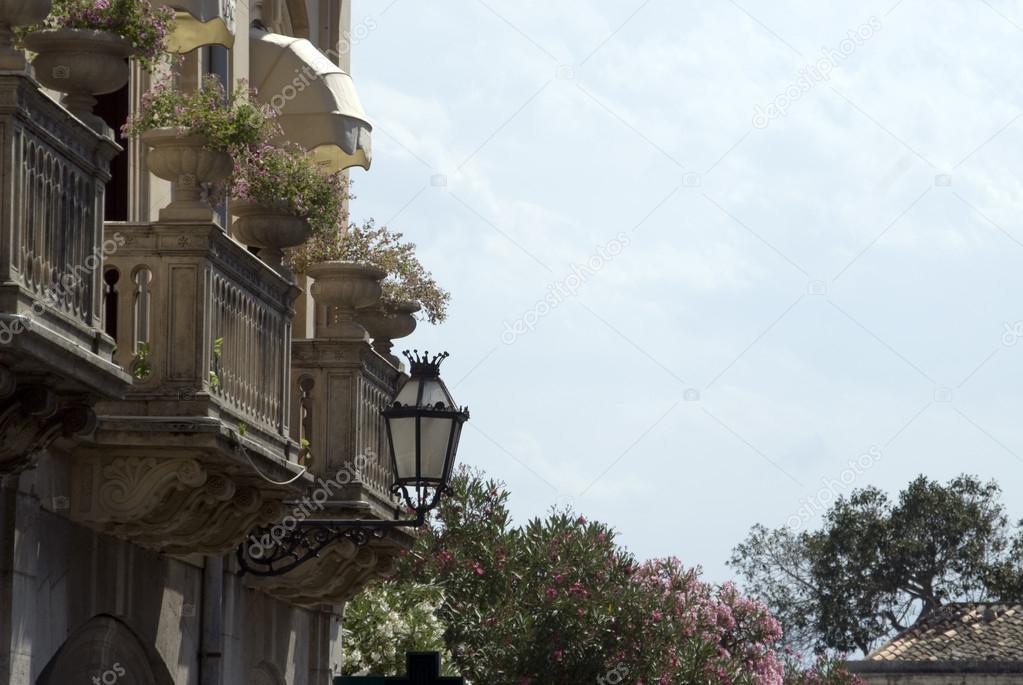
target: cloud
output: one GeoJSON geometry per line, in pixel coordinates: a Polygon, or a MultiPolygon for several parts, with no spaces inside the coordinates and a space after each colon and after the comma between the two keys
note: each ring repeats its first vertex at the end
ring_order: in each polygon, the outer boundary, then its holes
{"type": "Polygon", "coordinates": [[[1018,161],[1023,155],[1023,88],[1014,69],[1020,34],[1000,13],[1023,26],[1023,16],[1013,4],[903,1],[841,6],[808,3],[524,2],[507,5],[489,1],[445,6],[398,2],[358,50],[355,76],[365,106],[378,125],[375,168],[357,179],[355,213],[388,218],[417,241],[430,269],[455,294],[449,323],[416,331],[413,344],[449,349],[458,394],[498,446],[468,429],[461,454],[510,482],[517,515],[542,513],[563,492],[581,489],[634,442],[629,455],[576,504],[584,515],[608,519],[641,556],[670,553],[705,563],[712,578],[728,576],[722,560],[752,522],[782,523],[805,493],[751,448],[750,444],[815,486],[849,455],[897,435],[888,458],[864,480],[894,490],[919,471],[943,475],[966,469],[1001,478],[1006,490],[1023,488],[1023,472],[996,440],[1023,455],[1013,377],[1023,371],[1017,347],[997,349],[1004,323],[1023,320],[1018,294],[1023,278],[1023,189],[1018,161]],[[502,322],[522,315],[575,263],[622,230],[634,237],[628,248],[513,345],[501,345],[502,322]],[[751,116],[871,15],[883,27],[762,130],[754,128],[751,116]],[[655,429],[649,427],[689,389],[703,393],[698,403],[684,401],[655,429]],[[668,515],[678,535],[666,536],[645,523],[668,515]],[[934,402],[936,390],[952,388],[953,402],[934,402]],[[523,458],[538,476],[511,460],[501,447],[523,458]],[[712,421],[703,408],[727,423],[743,440],[712,421]],[[930,401],[934,406],[906,425],[930,401]]]}

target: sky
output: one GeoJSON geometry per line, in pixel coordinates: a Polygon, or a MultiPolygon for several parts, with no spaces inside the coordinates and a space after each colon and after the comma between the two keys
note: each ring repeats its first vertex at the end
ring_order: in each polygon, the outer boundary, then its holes
{"type": "Polygon", "coordinates": [[[1023,4],[1004,0],[887,0],[883,2],[484,0],[358,0],[353,9],[353,77],[374,128],[372,170],[355,170],[353,216],[383,222],[417,243],[421,259],[453,296],[449,320],[436,328],[425,323],[400,346],[451,352],[442,374],[470,416],[458,458],[507,483],[517,522],[565,505],[616,528],[621,542],[640,558],[676,556],[718,582],[733,576],[725,561],[752,525],[813,527],[834,497],[871,484],[894,493],[920,473],[945,481],[964,471],[999,481],[1011,516],[1023,517],[1023,436],[1019,387],[1023,372],[1023,89],[1018,66],[1023,43],[1023,4]]]}

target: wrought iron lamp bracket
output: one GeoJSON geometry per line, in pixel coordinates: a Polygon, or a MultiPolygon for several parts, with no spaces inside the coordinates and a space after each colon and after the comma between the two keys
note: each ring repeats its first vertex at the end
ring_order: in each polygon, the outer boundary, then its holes
{"type": "Polygon", "coordinates": [[[285,574],[319,556],[325,548],[345,538],[359,547],[386,537],[389,530],[401,528],[418,528],[425,524],[426,510],[417,514],[416,519],[400,520],[383,520],[359,519],[350,520],[328,519],[306,519],[289,528],[282,523],[258,529],[242,544],[237,548],[236,554],[240,569],[238,575],[250,575],[258,577],[271,577],[285,574]]]}

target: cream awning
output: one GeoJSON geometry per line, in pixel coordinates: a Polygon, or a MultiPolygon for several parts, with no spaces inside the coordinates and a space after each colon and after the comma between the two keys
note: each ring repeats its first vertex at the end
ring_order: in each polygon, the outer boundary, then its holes
{"type": "Polygon", "coordinates": [[[277,110],[285,139],[309,150],[330,169],[339,170],[354,166],[369,168],[371,161],[371,126],[359,100],[351,77],[331,61],[307,40],[267,32],[254,28],[250,31],[250,83],[257,91],[257,100],[277,110]]]}
{"type": "Polygon", "coordinates": [[[175,10],[175,28],[168,37],[168,47],[172,52],[185,53],[205,45],[221,45],[231,49],[234,45],[235,33],[235,0],[164,0],[163,4],[175,10]]]}

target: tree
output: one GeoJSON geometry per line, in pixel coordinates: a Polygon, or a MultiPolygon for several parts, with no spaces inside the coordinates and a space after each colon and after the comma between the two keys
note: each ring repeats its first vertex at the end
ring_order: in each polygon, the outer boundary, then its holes
{"type": "MultiPolygon", "coordinates": [[[[781,629],[764,605],[746,598],[731,584],[713,585],[702,581],[699,568],[687,568],[674,558],[640,563],[615,542],[614,532],[602,523],[592,522],[569,511],[556,511],[518,527],[512,524],[507,505],[509,494],[500,483],[486,480],[481,474],[464,470],[453,480],[454,495],[446,499],[413,551],[402,560],[395,579],[356,598],[349,608],[364,616],[359,603],[372,603],[374,592],[413,593],[420,586],[440,588],[435,615],[443,627],[444,642],[458,671],[473,683],[536,685],[572,683],[661,683],[765,685],[811,685],[842,685],[855,681],[829,666],[804,672],[792,667],[784,677],[783,655],[776,649],[781,629]]],[[[361,644],[373,641],[375,633],[386,628],[363,624],[357,629],[370,634],[353,636],[361,644]]]]}
{"type": "Polygon", "coordinates": [[[1003,559],[993,561],[986,570],[985,583],[991,590],[994,599],[1003,602],[1019,602],[1023,596],[1023,519],[1017,523],[1017,535],[1013,540],[1008,552],[1003,559]]]}
{"type": "Polygon", "coordinates": [[[817,589],[810,557],[806,552],[808,543],[806,533],[799,534],[788,528],[769,530],[758,523],[753,528],[746,541],[737,546],[730,563],[735,566],[737,558],[743,560],[742,572],[746,579],[746,590],[768,606],[784,628],[785,644],[798,651],[810,651],[815,640],[815,597],[817,589]]]}
{"type": "Polygon", "coordinates": [[[949,601],[1019,597],[1023,584],[1023,572],[1019,560],[1023,545],[1023,532],[1013,544],[998,485],[964,475],[942,484],[922,476],[911,482],[893,503],[885,493],[872,487],[855,490],[847,497],[840,497],[825,514],[821,530],[798,533],[785,528],[772,530],[755,525],[746,540],[735,548],[730,563],[744,579],[747,591],[767,604],[782,623],[792,646],[819,652],[860,650],[867,653],[878,641],[908,627],[949,601]]]}
{"type": "Polygon", "coordinates": [[[411,584],[404,586],[383,584],[348,604],[345,609],[343,627],[344,636],[343,673],[350,675],[359,675],[385,673],[403,673],[406,665],[406,651],[436,651],[442,653],[442,663],[446,669],[452,663],[443,641],[443,626],[434,614],[442,601],[442,590],[432,585],[411,584]]]}

